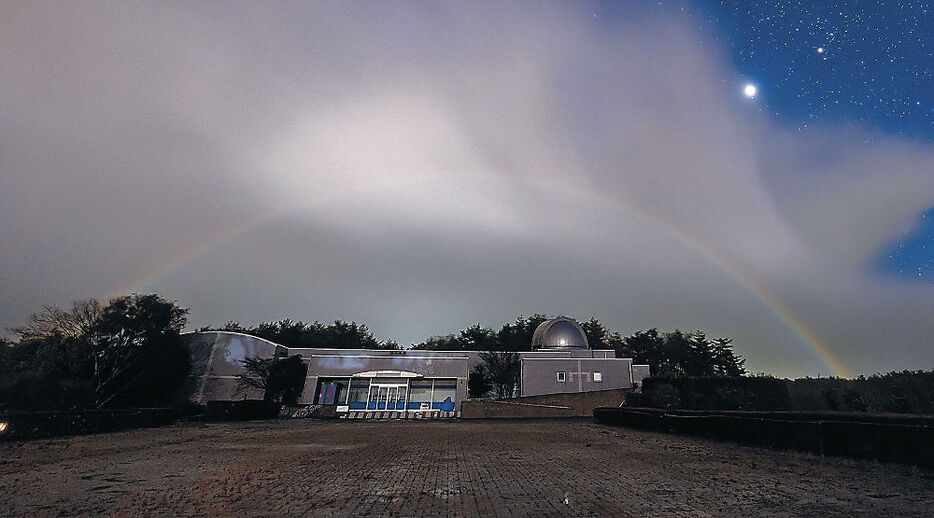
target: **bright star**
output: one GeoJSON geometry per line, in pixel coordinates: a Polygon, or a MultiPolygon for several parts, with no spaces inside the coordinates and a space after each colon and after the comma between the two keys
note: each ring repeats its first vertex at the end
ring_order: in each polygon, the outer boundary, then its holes
{"type": "Polygon", "coordinates": [[[750,83],[746,84],[743,91],[746,96],[746,97],[751,98],[755,97],[757,90],[756,86],[750,83]]]}
{"type": "Polygon", "coordinates": [[[817,50],[818,53],[822,53],[824,52],[824,48],[822,47],[818,47],[817,50]]]}

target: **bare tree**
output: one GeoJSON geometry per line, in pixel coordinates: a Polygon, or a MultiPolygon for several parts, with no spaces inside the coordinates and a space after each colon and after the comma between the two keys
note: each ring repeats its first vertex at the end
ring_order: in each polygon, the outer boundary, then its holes
{"type": "Polygon", "coordinates": [[[269,392],[270,373],[274,363],[273,358],[263,358],[255,356],[245,358],[240,362],[243,366],[243,372],[239,375],[236,390],[239,393],[248,388],[253,388],[261,391],[265,400],[269,392]]]}
{"type": "Polygon", "coordinates": [[[50,305],[44,306],[42,311],[30,315],[23,326],[11,329],[26,340],[46,338],[55,335],[59,335],[63,337],[78,337],[84,335],[101,315],[103,311],[103,305],[96,298],[80,301],[75,301],[70,309],[63,309],[59,307],[50,305]]]}

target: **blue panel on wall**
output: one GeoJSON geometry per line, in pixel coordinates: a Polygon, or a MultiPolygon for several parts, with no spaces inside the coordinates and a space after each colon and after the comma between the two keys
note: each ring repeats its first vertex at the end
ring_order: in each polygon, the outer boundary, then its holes
{"type": "Polygon", "coordinates": [[[454,411],[454,403],[450,397],[447,397],[444,401],[440,402],[435,402],[432,404],[432,408],[437,410],[446,411],[454,411]]]}

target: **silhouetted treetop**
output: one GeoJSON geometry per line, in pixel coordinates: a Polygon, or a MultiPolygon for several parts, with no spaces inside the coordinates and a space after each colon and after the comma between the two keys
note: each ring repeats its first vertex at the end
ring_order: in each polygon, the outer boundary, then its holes
{"type": "MultiPolygon", "coordinates": [[[[581,323],[591,349],[613,349],[619,358],[633,358],[634,363],[650,365],[653,375],[670,376],[740,376],[746,373],[744,366],[745,360],[734,352],[731,338],[708,339],[703,331],[684,332],[680,330],[664,333],[654,328],[637,332],[625,338],[618,332],[609,330],[595,317],[581,323]]],[[[519,316],[514,322],[504,324],[498,332],[477,324],[469,326],[455,334],[435,336],[417,344],[413,344],[413,348],[422,350],[513,351],[531,351],[531,338],[537,326],[550,317],[540,314],[529,317],[519,316]]]]}
{"type": "Polygon", "coordinates": [[[245,327],[236,322],[230,321],[221,328],[205,327],[200,331],[218,330],[239,332],[268,340],[292,348],[375,349],[399,349],[398,344],[392,340],[378,341],[364,324],[337,320],[330,324],[324,324],[317,321],[309,323],[284,319],[276,322],[267,322],[245,327]]]}

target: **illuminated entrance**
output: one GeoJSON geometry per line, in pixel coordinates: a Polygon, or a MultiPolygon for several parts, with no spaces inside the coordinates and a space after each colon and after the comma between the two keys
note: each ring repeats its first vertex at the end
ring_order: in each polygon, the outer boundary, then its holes
{"type": "Polygon", "coordinates": [[[370,388],[370,396],[367,410],[405,410],[405,402],[407,391],[407,384],[381,384],[371,383],[370,388]]]}
{"type": "Polygon", "coordinates": [[[336,405],[339,412],[351,411],[380,412],[392,411],[397,412],[413,412],[437,410],[444,412],[450,412],[455,410],[457,382],[456,378],[426,378],[415,373],[399,372],[373,371],[365,372],[342,378],[325,377],[319,378],[315,402],[319,404],[336,405]]]}

